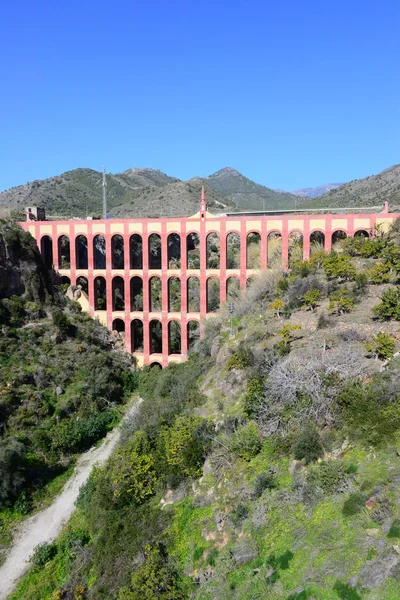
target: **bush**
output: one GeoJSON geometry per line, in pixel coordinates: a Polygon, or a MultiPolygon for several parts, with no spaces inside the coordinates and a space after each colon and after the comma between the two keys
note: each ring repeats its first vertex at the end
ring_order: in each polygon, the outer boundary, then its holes
{"type": "Polygon", "coordinates": [[[275,472],[271,469],[262,473],[257,476],[255,481],[254,492],[255,497],[258,498],[262,495],[265,490],[270,489],[274,489],[276,486],[276,481],[275,472]]]}
{"type": "Polygon", "coordinates": [[[0,442],[0,509],[9,506],[14,502],[26,485],[27,479],[26,450],[24,445],[15,439],[0,442]]]}
{"type": "Polygon", "coordinates": [[[302,460],[307,464],[316,460],[324,454],[324,451],[319,433],[314,426],[308,425],[302,429],[297,438],[293,444],[292,449],[295,459],[302,460]]]}
{"type": "Polygon", "coordinates": [[[36,567],[41,568],[47,563],[54,558],[57,553],[57,547],[56,543],[50,543],[44,542],[36,546],[32,555],[29,560],[36,567]]]}
{"type": "Polygon", "coordinates": [[[262,445],[262,439],[257,425],[254,421],[250,421],[244,425],[239,426],[237,430],[233,433],[229,440],[229,445],[228,443],[229,450],[244,460],[249,461],[253,458],[260,452],[262,445]]]}
{"type": "Polygon", "coordinates": [[[367,498],[363,493],[359,492],[351,493],[344,503],[342,511],[344,516],[351,516],[359,513],[363,508],[367,498]]]}
{"type": "Polygon", "coordinates": [[[252,364],[252,354],[250,350],[242,346],[243,347],[239,347],[238,351],[235,353],[227,360],[226,365],[227,370],[230,371],[234,369],[243,369],[247,367],[252,364]]]}
{"type": "Polygon", "coordinates": [[[249,383],[246,391],[243,397],[243,407],[246,414],[250,417],[254,416],[257,412],[260,400],[264,397],[264,385],[262,379],[252,379],[249,383]]]}
{"type": "Polygon", "coordinates": [[[340,314],[347,313],[354,309],[354,302],[349,293],[348,288],[342,288],[330,296],[329,311],[334,314],[340,314]]]}
{"type": "Polygon", "coordinates": [[[384,360],[389,359],[393,357],[396,346],[396,341],[393,335],[384,333],[380,331],[377,335],[372,338],[371,342],[366,343],[366,347],[367,351],[373,354],[379,358],[384,360]]]}
{"type": "Polygon", "coordinates": [[[356,271],[355,267],[351,263],[351,257],[345,254],[338,254],[334,252],[327,256],[326,257],[323,262],[323,267],[328,277],[341,278],[339,279],[349,280],[354,279],[356,275],[356,271]]]}
{"type": "Polygon", "coordinates": [[[63,311],[58,309],[54,311],[52,316],[53,320],[53,324],[57,327],[62,334],[67,334],[69,330],[70,326],[70,322],[67,316],[63,311]]]}
{"type": "Polygon", "coordinates": [[[389,282],[390,278],[390,265],[386,264],[379,263],[367,270],[367,277],[370,282],[374,284],[381,284],[389,282]]]}
{"type": "Polygon", "coordinates": [[[321,488],[326,493],[330,494],[336,492],[347,478],[348,470],[345,464],[340,461],[332,460],[327,461],[323,461],[320,465],[316,466],[309,471],[307,478],[308,483],[314,484],[321,488]]]}
{"type": "Polygon", "coordinates": [[[312,289],[307,292],[306,292],[302,298],[304,304],[312,310],[316,308],[321,295],[320,290],[316,289],[312,289]]]}
{"type": "Polygon", "coordinates": [[[175,421],[172,427],[166,428],[160,434],[159,441],[160,459],[170,467],[170,471],[179,478],[188,476],[193,477],[198,477],[202,472],[202,466],[211,442],[206,421],[200,417],[190,415],[188,416],[178,416],[175,421]]]}
{"type": "Polygon", "coordinates": [[[400,320],[400,287],[396,288],[391,288],[386,290],[383,294],[381,298],[381,303],[372,309],[374,315],[381,320],[400,320]]]}

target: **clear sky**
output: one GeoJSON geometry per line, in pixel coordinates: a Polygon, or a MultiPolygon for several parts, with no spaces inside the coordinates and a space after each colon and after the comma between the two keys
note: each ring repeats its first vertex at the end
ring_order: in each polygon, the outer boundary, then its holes
{"type": "Polygon", "coordinates": [[[117,172],[136,166],[156,168],[183,179],[211,174],[224,166],[232,166],[254,180],[274,188],[291,189],[363,177],[400,162],[400,2],[396,0],[290,0],[286,1],[250,0],[137,0],[108,2],[87,0],[3,0],[0,11],[0,190],[83,166],[117,172]]]}

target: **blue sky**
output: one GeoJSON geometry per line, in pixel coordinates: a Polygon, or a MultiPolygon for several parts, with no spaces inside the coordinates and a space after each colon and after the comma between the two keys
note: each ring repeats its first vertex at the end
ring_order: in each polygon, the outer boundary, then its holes
{"type": "Polygon", "coordinates": [[[277,2],[252,0],[156,1],[102,2],[82,1],[4,0],[0,12],[0,190],[82,166],[116,172],[138,165],[156,168],[183,179],[198,175],[203,176],[230,165],[254,180],[274,188],[291,189],[363,177],[400,162],[400,5],[399,1],[313,0],[277,2]]]}

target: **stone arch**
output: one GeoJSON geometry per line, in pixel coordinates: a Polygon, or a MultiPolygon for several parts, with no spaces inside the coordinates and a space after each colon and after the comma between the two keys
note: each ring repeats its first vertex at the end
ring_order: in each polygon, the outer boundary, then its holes
{"type": "Polygon", "coordinates": [[[157,319],[152,319],[149,324],[149,330],[150,336],[149,334],[150,346],[150,354],[162,354],[162,325],[161,321],[157,319]]]}
{"type": "Polygon", "coordinates": [[[240,281],[238,277],[232,276],[227,279],[226,284],[226,293],[227,301],[229,302],[237,298],[240,293],[240,281]]]}
{"type": "Polygon", "coordinates": [[[281,232],[275,230],[270,232],[267,237],[267,264],[268,268],[282,269],[282,236],[281,232]]]}
{"type": "Polygon", "coordinates": [[[124,279],[119,276],[115,276],[112,280],[112,311],[123,311],[125,308],[125,288],[124,279]]]}
{"type": "Polygon", "coordinates": [[[366,239],[368,239],[370,236],[369,232],[367,230],[363,229],[359,229],[354,232],[354,237],[362,237],[366,239]]]}
{"type": "Polygon", "coordinates": [[[82,291],[88,295],[88,280],[87,278],[83,276],[79,276],[76,280],[76,286],[80,286],[82,291]]]}
{"type": "Polygon", "coordinates": [[[156,276],[152,276],[149,281],[149,300],[150,312],[160,312],[162,309],[162,283],[160,278],[156,276]]]}
{"type": "Polygon", "coordinates": [[[106,240],[102,234],[97,234],[93,239],[93,251],[94,269],[106,269],[106,240]]]}
{"type": "Polygon", "coordinates": [[[133,269],[142,270],[143,266],[143,241],[141,235],[137,234],[133,234],[130,238],[130,252],[129,250],[130,258],[130,268],[133,269]]]}
{"type": "Polygon", "coordinates": [[[178,320],[170,320],[168,324],[168,354],[181,354],[181,326],[178,320]]]}
{"type": "Polygon", "coordinates": [[[257,232],[249,232],[246,237],[246,269],[257,269],[261,267],[261,235],[257,232]]]}
{"type": "Polygon", "coordinates": [[[240,237],[239,233],[235,232],[229,232],[226,237],[226,250],[227,248],[226,256],[226,269],[240,269],[240,252],[241,246],[240,241],[240,237]]]}
{"type": "Polygon", "coordinates": [[[187,265],[188,269],[200,269],[200,239],[198,234],[194,232],[187,234],[186,240],[187,242],[186,248],[187,246],[187,265]]]}
{"type": "Polygon", "coordinates": [[[181,312],[181,280],[177,277],[170,277],[168,280],[168,308],[169,312],[181,312]]]}
{"type": "Polygon", "coordinates": [[[340,250],[340,242],[345,239],[347,238],[347,233],[343,230],[339,229],[333,232],[332,233],[332,249],[338,251],[336,250],[340,250]]]}
{"type": "Polygon", "coordinates": [[[216,312],[220,309],[220,281],[218,277],[209,277],[207,280],[207,313],[216,312]]]}
{"type": "Polygon", "coordinates": [[[66,235],[61,235],[58,239],[58,265],[60,269],[70,269],[71,265],[70,248],[70,238],[66,235]]]}
{"type": "Polygon", "coordinates": [[[143,311],[143,282],[142,277],[136,276],[131,278],[130,283],[130,289],[131,305],[130,310],[133,311],[139,311],[139,312],[143,311]]]}
{"type": "Polygon", "coordinates": [[[314,230],[310,235],[310,255],[314,254],[319,251],[324,250],[325,250],[325,236],[324,232],[319,230],[314,230]]]}
{"type": "Polygon", "coordinates": [[[206,265],[207,269],[220,269],[220,238],[219,234],[215,232],[212,232],[207,235],[206,244],[206,265]]]}
{"type": "Polygon", "coordinates": [[[151,370],[153,368],[157,368],[161,370],[162,370],[162,365],[157,361],[152,361],[149,366],[150,366],[151,370]]]}
{"type": "Polygon", "coordinates": [[[175,233],[170,233],[167,240],[168,254],[168,269],[179,269],[181,265],[181,238],[179,234],[175,233]]]}
{"type": "Polygon", "coordinates": [[[294,230],[289,233],[288,239],[288,266],[293,267],[297,262],[301,262],[303,259],[303,233],[298,230],[294,230]]]}
{"type": "Polygon", "coordinates": [[[190,320],[187,324],[187,346],[189,351],[192,350],[194,345],[199,338],[200,336],[200,325],[198,321],[196,320],[190,320]]]}
{"type": "Polygon", "coordinates": [[[144,339],[143,322],[139,319],[133,319],[131,323],[131,352],[143,352],[144,348],[144,339]]]}
{"type": "Polygon", "coordinates": [[[112,269],[116,269],[119,270],[124,269],[125,264],[124,261],[124,238],[119,234],[117,234],[112,237],[111,242],[112,269]]]}
{"type": "Polygon", "coordinates": [[[117,318],[113,320],[112,325],[112,331],[116,331],[119,333],[125,332],[125,323],[123,319],[117,318]]]}
{"type": "Polygon", "coordinates": [[[154,233],[149,236],[148,240],[149,256],[149,269],[162,269],[162,253],[161,238],[159,234],[154,233]]]}
{"type": "Polygon", "coordinates": [[[71,285],[71,281],[69,277],[67,276],[61,276],[60,279],[60,284],[64,286],[68,285],[69,286],[71,285]]]}
{"type": "Polygon", "coordinates": [[[76,264],[76,269],[81,269],[88,270],[88,244],[87,237],[83,235],[78,235],[75,240],[76,264]]]}
{"type": "Polygon", "coordinates": [[[49,235],[45,235],[41,238],[40,247],[41,253],[43,261],[47,269],[52,269],[53,265],[53,252],[52,239],[49,235]]]}
{"type": "Polygon", "coordinates": [[[107,308],[106,282],[105,277],[99,276],[94,279],[94,304],[95,310],[106,310],[107,308]]]}
{"type": "Polygon", "coordinates": [[[195,276],[190,276],[187,281],[187,308],[188,312],[200,312],[200,282],[199,278],[195,276]]]}

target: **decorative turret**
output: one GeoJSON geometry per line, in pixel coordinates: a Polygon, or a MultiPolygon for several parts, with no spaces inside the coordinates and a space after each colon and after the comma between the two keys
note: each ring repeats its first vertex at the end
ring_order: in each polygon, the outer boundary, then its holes
{"type": "Polygon", "coordinates": [[[204,218],[206,214],[207,210],[207,204],[205,198],[205,192],[204,185],[202,185],[202,190],[200,208],[201,218],[204,218]]]}

